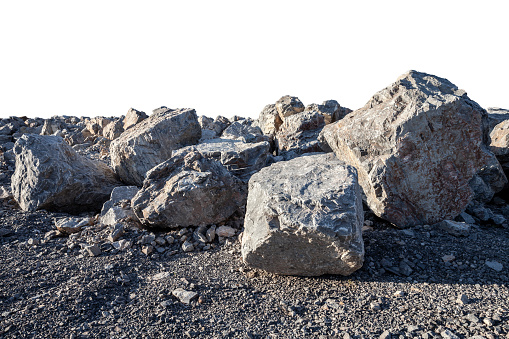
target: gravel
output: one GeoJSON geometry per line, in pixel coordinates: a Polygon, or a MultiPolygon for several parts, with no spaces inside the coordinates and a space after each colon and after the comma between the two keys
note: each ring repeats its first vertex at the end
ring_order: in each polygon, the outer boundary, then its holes
{"type": "Polygon", "coordinates": [[[37,338],[141,338],[164,337],[187,338],[427,338],[509,338],[509,250],[509,229],[499,226],[474,224],[467,237],[457,237],[429,226],[416,227],[411,230],[399,230],[367,213],[364,235],[366,254],[364,266],[351,276],[296,277],[275,275],[251,269],[241,262],[239,237],[215,238],[211,244],[193,238],[194,229],[166,232],[151,232],[124,225],[123,234],[114,242],[123,246],[115,248],[109,239],[114,227],[86,226],[80,234],[66,235],[55,232],[54,219],[69,215],[44,212],[23,212],[4,204],[0,212],[0,338],[32,337],[37,338]],[[186,242],[194,248],[186,253],[182,248],[186,242]],[[149,247],[153,248],[151,253],[141,252],[149,247]]]}

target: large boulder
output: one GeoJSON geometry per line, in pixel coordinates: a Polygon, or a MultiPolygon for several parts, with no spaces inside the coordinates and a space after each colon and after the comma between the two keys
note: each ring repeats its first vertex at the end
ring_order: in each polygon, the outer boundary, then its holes
{"type": "Polygon", "coordinates": [[[201,136],[201,129],[194,109],[177,109],[159,108],[151,116],[125,131],[121,136],[113,141],[110,146],[111,165],[124,183],[141,186],[147,172],[152,168],[170,158],[173,150],[197,143],[201,136]]]}
{"type": "Polygon", "coordinates": [[[282,121],[284,121],[286,117],[299,113],[304,111],[305,107],[304,104],[296,97],[287,95],[282,97],[277,101],[275,105],[279,115],[282,121]]]}
{"type": "Polygon", "coordinates": [[[286,158],[291,158],[305,153],[316,152],[321,152],[322,149],[317,138],[325,124],[323,115],[316,111],[308,111],[306,112],[298,113],[287,117],[276,134],[275,137],[275,144],[278,151],[278,155],[282,155],[286,158]]]}
{"type": "Polygon", "coordinates": [[[85,211],[99,211],[103,203],[108,199],[113,188],[120,184],[112,170],[105,164],[93,161],[78,154],[59,136],[45,136],[28,134],[22,136],[15,144],[14,151],[16,158],[16,168],[11,183],[13,194],[20,207],[27,212],[42,209],[72,213],[79,213],[85,211]]]}
{"type": "Polygon", "coordinates": [[[265,141],[269,141],[270,139],[268,136],[264,135],[261,129],[257,125],[255,121],[249,118],[245,119],[242,119],[235,121],[225,128],[221,136],[221,137],[225,139],[240,140],[246,143],[255,143],[265,141]]]}
{"type": "Polygon", "coordinates": [[[142,188],[132,200],[132,207],[140,222],[148,227],[171,228],[194,226],[204,226],[219,223],[226,220],[241,207],[245,204],[247,193],[242,182],[231,174],[220,162],[204,157],[198,152],[190,152],[177,155],[155,167],[148,172],[142,188]]]}
{"type": "Polygon", "coordinates": [[[255,143],[247,143],[237,140],[221,139],[220,138],[205,141],[197,145],[185,147],[173,152],[173,156],[176,156],[194,151],[201,153],[205,157],[216,160],[221,162],[226,169],[244,182],[248,181],[252,174],[256,173],[262,168],[266,166],[270,148],[270,144],[266,141],[255,143]]]}
{"type": "Polygon", "coordinates": [[[356,167],[359,173],[359,179],[369,206],[375,214],[400,227],[408,227],[421,224],[434,224],[446,219],[452,219],[462,212],[474,196],[469,182],[489,161],[492,155],[484,145],[487,139],[485,127],[487,118],[487,112],[448,80],[416,71],[410,71],[398,79],[395,83],[375,94],[364,107],[351,113],[338,122],[324,127],[322,133],[328,144],[339,158],[356,167]]]}
{"type": "Polygon", "coordinates": [[[355,168],[344,164],[330,154],[307,155],[289,161],[276,163],[253,175],[249,183],[249,190],[242,242],[242,256],[245,263],[253,267],[279,274],[288,275],[316,276],[326,274],[334,274],[349,275],[362,266],[364,254],[362,235],[363,215],[362,201],[355,168]]]}

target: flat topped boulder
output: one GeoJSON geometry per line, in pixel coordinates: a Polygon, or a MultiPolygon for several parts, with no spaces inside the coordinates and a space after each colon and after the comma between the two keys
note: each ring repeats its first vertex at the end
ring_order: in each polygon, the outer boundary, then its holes
{"type": "Polygon", "coordinates": [[[316,276],[327,274],[349,275],[362,266],[364,254],[362,235],[363,216],[362,201],[355,168],[337,160],[333,154],[306,155],[289,161],[279,162],[263,169],[250,178],[242,245],[243,260],[250,266],[278,274],[289,275],[316,276]]]}
{"type": "Polygon", "coordinates": [[[464,210],[474,196],[469,182],[494,156],[484,145],[487,139],[485,124],[487,117],[486,111],[448,80],[424,73],[409,71],[391,85],[375,94],[364,107],[349,114],[341,120],[324,128],[321,135],[339,158],[356,167],[359,173],[359,180],[371,209],[378,216],[400,227],[408,227],[421,224],[433,224],[446,219],[452,219],[464,210]]]}
{"type": "Polygon", "coordinates": [[[182,148],[173,152],[173,156],[194,151],[198,151],[205,157],[219,161],[233,174],[237,177],[246,182],[249,180],[250,176],[266,166],[268,156],[270,149],[270,144],[266,141],[255,143],[245,143],[239,140],[223,139],[218,138],[207,140],[197,145],[182,148]]]}
{"type": "Polygon", "coordinates": [[[170,158],[173,150],[197,143],[201,137],[201,129],[194,109],[170,109],[163,107],[155,110],[152,115],[128,129],[118,138],[110,144],[111,165],[125,184],[141,186],[147,172],[152,168],[170,158]]]}
{"type": "Polygon", "coordinates": [[[16,157],[16,167],[15,172],[11,180],[11,184],[14,197],[22,209],[26,211],[32,211],[40,209],[72,213],[78,213],[86,211],[99,211],[102,205],[109,197],[114,187],[121,185],[113,171],[105,164],[88,159],[75,152],[61,137],[30,134],[25,134],[17,142],[13,150],[16,157]]]}

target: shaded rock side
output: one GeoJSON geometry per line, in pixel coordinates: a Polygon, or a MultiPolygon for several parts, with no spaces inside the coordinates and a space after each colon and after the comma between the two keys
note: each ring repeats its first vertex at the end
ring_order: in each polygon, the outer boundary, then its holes
{"type": "Polygon", "coordinates": [[[108,200],[111,192],[115,186],[121,185],[112,170],[103,163],[95,162],[76,153],[61,137],[26,134],[21,137],[15,145],[14,150],[16,157],[16,167],[11,184],[14,197],[22,209],[26,211],[31,211],[42,209],[72,213],[79,213],[85,211],[97,211],[101,209],[103,203],[108,200]]]}
{"type": "Polygon", "coordinates": [[[246,183],[251,176],[262,168],[266,166],[270,148],[270,144],[266,141],[255,143],[245,143],[239,140],[221,139],[211,139],[203,142],[197,145],[185,147],[173,152],[173,157],[182,154],[194,151],[200,152],[205,157],[215,160],[220,161],[227,170],[246,183]]]}
{"type": "Polygon", "coordinates": [[[194,109],[177,109],[159,108],[151,116],[125,131],[122,135],[110,144],[111,165],[124,183],[141,186],[146,173],[152,168],[170,158],[173,150],[197,143],[201,136],[201,129],[194,109]]]}
{"type": "Polygon", "coordinates": [[[364,254],[364,249],[361,230],[363,223],[362,201],[355,168],[337,160],[332,153],[317,155],[308,155],[284,162],[279,162],[263,169],[252,177],[249,183],[249,190],[242,242],[242,257],[247,265],[278,274],[289,275],[316,276],[326,274],[334,274],[349,275],[362,266],[364,254]]]}
{"type": "Polygon", "coordinates": [[[359,173],[359,181],[367,199],[367,203],[375,214],[400,227],[407,227],[420,224],[433,224],[446,219],[452,219],[464,210],[474,196],[468,182],[489,162],[491,155],[484,145],[486,111],[448,80],[416,71],[410,71],[402,76],[393,84],[375,94],[364,107],[351,113],[341,120],[324,128],[321,133],[338,158],[356,167],[359,173]]]}
{"type": "Polygon", "coordinates": [[[172,228],[195,226],[203,226],[220,223],[228,218],[241,207],[245,205],[247,193],[242,182],[231,174],[220,162],[206,158],[198,152],[189,152],[191,153],[177,155],[149,171],[143,187],[132,200],[132,207],[140,222],[149,227],[172,228]]]}

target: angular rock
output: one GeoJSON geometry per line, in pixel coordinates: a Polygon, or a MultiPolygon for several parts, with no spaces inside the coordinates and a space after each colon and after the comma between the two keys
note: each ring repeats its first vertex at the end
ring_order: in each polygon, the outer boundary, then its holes
{"type": "Polygon", "coordinates": [[[230,125],[230,121],[226,118],[221,116],[216,117],[216,119],[209,118],[205,116],[199,116],[198,120],[202,130],[202,136],[201,140],[206,140],[216,138],[220,136],[226,128],[230,125]]]}
{"type": "Polygon", "coordinates": [[[306,155],[289,161],[275,163],[253,175],[249,183],[249,192],[242,241],[242,255],[245,263],[253,267],[279,274],[291,275],[316,276],[326,274],[334,274],[349,275],[362,266],[364,251],[361,228],[363,224],[362,202],[355,169],[336,159],[333,154],[306,155]]]}
{"type": "Polygon", "coordinates": [[[470,180],[469,185],[473,193],[471,204],[483,204],[491,201],[495,194],[502,191],[506,186],[508,182],[507,178],[501,165],[497,159],[493,154],[490,154],[485,163],[473,178],[470,180]]]}
{"type": "Polygon", "coordinates": [[[416,71],[410,71],[399,78],[395,83],[375,94],[363,108],[351,113],[346,118],[323,128],[322,133],[337,157],[356,167],[359,173],[359,181],[365,194],[368,205],[375,214],[400,227],[408,227],[421,224],[433,224],[446,219],[451,219],[461,213],[473,198],[473,193],[468,183],[487,162],[492,155],[483,144],[487,138],[483,127],[487,114],[482,108],[448,80],[416,71]]]}
{"type": "Polygon", "coordinates": [[[108,240],[111,242],[116,242],[124,233],[124,226],[121,224],[116,224],[108,237],[108,240]]]}
{"type": "Polygon", "coordinates": [[[123,123],[120,119],[118,119],[108,124],[103,130],[103,136],[108,139],[113,140],[118,138],[124,132],[123,123]]]}
{"type": "Polygon", "coordinates": [[[349,113],[353,111],[352,110],[340,106],[336,100],[326,100],[321,105],[317,104],[313,104],[309,105],[305,108],[304,112],[319,112],[324,118],[325,124],[329,124],[337,121],[341,119],[349,113]]]}
{"type": "Polygon", "coordinates": [[[305,107],[301,101],[296,97],[287,95],[282,97],[277,101],[275,105],[279,115],[282,121],[284,122],[285,118],[294,114],[299,113],[304,111],[305,107]]]}
{"type": "Polygon", "coordinates": [[[270,144],[266,141],[255,143],[247,143],[237,140],[221,139],[219,138],[205,141],[197,145],[185,147],[173,152],[173,156],[188,153],[194,151],[201,153],[205,157],[219,161],[233,174],[240,179],[247,182],[251,176],[262,168],[266,166],[270,148],[270,144]]]}
{"type": "Polygon", "coordinates": [[[233,228],[229,226],[221,226],[217,228],[215,232],[217,236],[222,237],[232,237],[236,234],[236,230],[233,228]]]}
{"type": "Polygon", "coordinates": [[[500,124],[504,121],[509,120],[509,109],[498,108],[494,107],[490,107],[485,110],[488,112],[488,124],[489,132],[491,133],[496,125],[500,124]]]}
{"type": "Polygon", "coordinates": [[[124,200],[130,201],[136,194],[140,189],[136,186],[120,186],[114,188],[111,193],[109,200],[105,202],[102,208],[101,212],[101,216],[105,215],[108,211],[110,209],[115,205],[119,203],[124,200]]]}
{"type": "Polygon", "coordinates": [[[242,119],[234,122],[227,127],[223,132],[221,136],[224,139],[240,140],[246,143],[256,143],[264,141],[268,141],[271,139],[269,137],[264,135],[259,127],[255,125],[253,119],[247,118],[249,119],[242,119]]]}
{"type": "Polygon", "coordinates": [[[151,227],[172,228],[192,226],[202,226],[216,224],[225,220],[245,204],[247,193],[244,186],[240,180],[232,175],[221,163],[204,157],[198,152],[189,152],[191,153],[177,155],[149,171],[143,187],[132,200],[132,207],[140,222],[151,227]]]}
{"type": "Polygon", "coordinates": [[[85,124],[87,130],[93,135],[99,136],[103,135],[103,130],[107,125],[111,123],[111,119],[106,118],[102,117],[94,117],[96,118],[89,119],[85,124]]]}
{"type": "Polygon", "coordinates": [[[287,117],[276,134],[275,139],[275,144],[278,150],[278,155],[282,155],[286,152],[290,152],[291,151],[298,155],[306,153],[323,151],[317,138],[325,124],[323,116],[319,112],[313,111],[309,111],[292,115],[287,117]]]}
{"type": "Polygon", "coordinates": [[[258,125],[262,131],[264,135],[268,135],[271,138],[273,138],[283,122],[280,116],[275,104],[269,104],[264,107],[264,109],[260,112],[258,120],[258,125]]]}
{"type": "Polygon", "coordinates": [[[72,213],[76,213],[99,210],[110,194],[114,187],[120,185],[114,173],[103,163],[95,162],[77,154],[61,137],[28,134],[22,136],[17,142],[14,148],[14,152],[16,156],[16,168],[11,180],[11,185],[14,197],[22,209],[26,211],[32,211],[42,209],[72,213]]]}
{"type": "Polygon", "coordinates": [[[201,129],[194,109],[180,109],[174,110],[161,108],[149,117],[126,131],[118,138],[110,144],[111,165],[124,183],[140,186],[142,185],[146,173],[152,168],[158,165],[171,157],[172,151],[183,147],[197,143],[201,136],[201,129]]]}
{"type": "Polygon", "coordinates": [[[76,233],[81,232],[82,228],[86,226],[89,226],[93,224],[89,218],[83,218],[70,217],[56,220],[55,221],[55,225],[58,231],[65,234],[72,234],[76,233]]]}
{"type": "Polygon", "coordinates": [[[134,126],[147,118],[148,118],[148,116],[145,112],[139,111],[133,108],[130,108],[125,117],[123,123],[123,129],[126,130],[134,126]]]}
{"type": "Polygon", "coordinates": [[[181,288],[178,288],[173,291],[172,290],[172,295],[179,299],[181,302],[185,304],[189,304],[192,300],[198,296],[197,292],[187,291],[181,288]]]}
{"type": "Polygon", "coordinates": [[[97,244],[95,244],[91,245],[85,246],[85,250],[87,251],[90,256],[95,257],[100,255],[101,254],[101,250],[97,244]]]}
{"type": "Polygon", "coordinates": [[[459,222],[451,220],[445,220],[433,226],[437,228],[445,231],[450,234],[458,237],[462,236],[465,237],[470,235],[471,230],[472,226],[470,224],[463,222],[459,222]]]}

